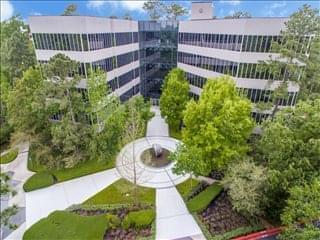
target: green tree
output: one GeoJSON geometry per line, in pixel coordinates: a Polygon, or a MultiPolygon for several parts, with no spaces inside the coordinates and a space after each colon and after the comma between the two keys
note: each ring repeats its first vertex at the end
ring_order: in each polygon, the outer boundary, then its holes
{"type": "Polygon", "coordinates": [[[165,11],[165,5],[159,0],[148,0],[144,3],[143,8],[143,10],[147,11],[151,20],[156,20],[160,19],[163,15],[165,11]]]}
{"type": "Polygon", "coordinates": [[[289,190],[289,197],[287,201],[287,205],[284,210],[281,216],[282,223],[287,225],[299,223],[310,223],[315,220],[317,220],[320,216],[320,210],[319,206],[320,200],[320,178],[316,178],[309,184],[305,184],[301,186],[297,186],[293,187],[289,190]]]}
{"type": "Polygon", "coordinates": [[[108,160],[118,151],[121,144],[121,134],[122,136],[125,120],[125,109],[124,105],[121,105],[119,98],[111,94],[109,89],[106,84],[106,74],[98,70],[99,71],[89,73],[88,84],[88,92],[90,107],[90,113],[92,118],[91,133],[92,138],[90,142],[90,154],[91,158],[103,160],[108,160]]]}
{"type": "Polygon", "coordinates": [[[178,17],[186,15],[188,12],[188,10],[182,6],[176,3],[172,3],[168,5],[167,4],[166,9],[167,19],[170,20],[177,20],[178,17]]]}
{"type": "Polygon", "coordinates": [[[162,94],[160,98],[160,108],[162,117],[164,117],[169,126],[177,130],[179,129],[182,123],[183,116],[183,112],[189,99],[189,84],[186,79],[183,70],[177,68],[171,70],[166,77],[164,83],[162,90],[162,94]]]}
{"type": "Polygon", "coordinates": [[[304,73],[301,78],[300,82],[299,86],[300,84],[299,98],[303,100],[310,99],[315,99],[320,97],[320,70],[319,66],[320,58],[320,35],[316,36],[311,40],[310,45],[309,57],[306,60],[306,64],[304,73]]]}
{"type": "MultiPolygon", "coordinates": [[[[182,132],[182,139],[187,148],[194,147],[199,149],[199,162],[206,166],[205,171],[197,173],[206,175],[214,169],[223,169],[231,160],[242,157],[249,150],[246,142],[251,132],[254,125],[250,116],[251,108],[251,104],[246,98],[239,96],[234,82],[231,77],[226,76],[208,80],[205,86],[198,102],[190,101],[187,105],[184,115],[183,121],[185,126],[182,132]]],[[[180,165],[178,158],[177,165],[180,165]]]]}
{"type": "Polygon", "coordinates": [[[78,63],[74,61],[62,54],[58,54],[51,58],[49,62],[45,67],[46,78],[48,79],[47,84],[47,96],[46,105],[48,110],[51,114],[60,116],[58,121],[52,122],[51,126],[52,144],[52,151],[56,157],[56,160],[49,166],[56,167],[73,167],[78,163],[85,160],[87,156],[86,151],[87,142],[89,137],[89,133],[87,115],[87,106],[81,94],[77,91],[76,86],[79,81],[79,77],[75,74],[78,70],[78,63]],[[72,78],[69,77],[73,74],[72,78]]]}
{"type": "Polygon", "coordinates": [[[232,19],[247,18],[251,18],[251,14],[249,12],[243,11],[236,11],[238,12],[234,12],[232,15],[224,17],[227,19],[232,19]]]}
{"type": "Polygon", "coordinates": [[[136,150],[134,140],[143,136],[145,124],[143,120],[137,104],[136,103],[135,97],[134,97],[127,101],[126,106],[127,112],[126,121],[123,134],[122,136],[122,140],[123,144],[132,142],[132,158],[133,168],[132,166],[133,173],[132,180],[134,184],[135,185],[133,189],[134,201],[137,206],[139,202],[138,200],[137,185],[137,180],[139,176],[139,172],[137,171],[136,154],[136,150]]]}
{"type": "Polygon", "coordinates": [[[8,110],[7,106],[8,102],[8,98],[11,88],[8,79],[5,74],[1,71],[0,86],[1,91],[0,98],[0,145],[4,144],[9,142],[10,136],[11,130],[12,132],[12,127],[10,126],[8,116],[8,110]]]}
{"type": "Polygon", "coordinates": [[[77,15],[77,5],[75,4],[69,4],[65,9],[62,15],[64,16],[68,16],[77,15]]]}
{"type": "Polygon", "coordinates": [[[36,63],[35,52],[31,41],[29,37],[29,31],[28,26],[24,24],[20,16],[15,16],[6,21],[2,22],[1,23],[1,71],[8,77],[9,81],[12,85],[17,78],[21,78],[23,71],[27,70],[30,66],[34,66],[36,63]]]}
{"type": "MultiPolygon", "coordinates": [[[[0,223],[1,227],[5,227],[4,226],[14,229],[18,227],[16,225],[11,223],[10,220],[11,217],[15,215],[18,211],[18,209],[17,205],[13,205],[13,206],[5,208],[6,209],[1,209],[1,214],[0,223]]],[[[1,197],[9,195],[15,196],[16,192],[12,190],[8,183],[8,182],[10,179],[9,175],[8,175],[4,173],[0,173],[0,197],[1,197]]]]}
{"type": "Polygon", "coordinates": [[[223,177],[222,183],[225,189],[228,190],[228,194],[232,203],[233,207],[239,212],[247,216],[253,217],[262,213],[262,208],[261,203],[264,196],[264,189],[266,185],[267,181],[266,170],[264,167],[257,165],[253,162],[247,159],[233,162],[228,168],[224,178],[223,177]]]}
{"type": "Polygon", "coordinates": [[[313,240],[320,239],[320,229],[311,224],[308,224],[304,226],[297,226],[297,225],[286,228],[277,238],[277,239],[282,240],[313,240]]]}
{"type": "Polygon", "coordinates": [[[258,147],[257,152],[259,153],[258,160],[263,162],[268,169],[268,178],[269,186],[267,194],[269,197],[269,203],[266,208],[271,216],[277,219],[281,211],[285,205],[285,201],[288,197],[288,192],[290,188],[305,183],[311,182],[315,177],[319,176],[320,162],[320,124],[320,117],[319,113],[320,109],[320,99],[312,101],[299,102],[295,108],[285,109],[280,112],[273,121],[266,121],[263,126],[263,134],[258,143],[258,147]]]}
{"type": "Polygon", "coordinates": [[[290,82],[302,85],[303,81],[303,69],[308,57],[307,52],[309,51],[308,47],[310,43],[310,36],[318,36],[320,28],[320,17],[317,9],[312,9],[309,5],[305,5],[291,16],[289,20],[285,24],[286,28],[280,33],[281,40],[280,42],[276,41],[272,42],[271,51],[280,54],[277,56],[270,56],[270,59],[261,63],[259,67],[260,71],[266,71],[272,75],[272,80],[269,81],[269,86],[276,85],[276,81],[281,81],[274,90],[272,98],[274,107],[273,108],[271,116],[273,118],[278,110],[281,99],[286,98],[287,96],[287,89],[290,82]]]}
{"type": "MultiPolygon", "coordinates": [[[[179,144],[175,152],[171,153],[170,152],[169,159],[176,162],[177,162],[174,167],[173,169],[174,173],[183,175],[186,174],[190,174],[190,178],[193,176],[197,176],[201,173],[206,172],[206,167],[207,167],[206,163],[203,162],[201,158],[202,154],[201,153],[201,149],[191,146],[187,147],[187,146],[183,144],[179,144]]],[[[192,185],[192,180],[191,183],[192,185]]]]}
{"type": "Polygon", "coordinates": [[[31,136],[40,132],[45,128],[48,127],[48,116],[46,110],[45,101],[46,97],[45,88],[45,84],[41,74],[41,70],[39,66],[35,67],[31,67],[25,71],[22,78],[16,81],[16,83],[13,89],[9,94],[8,103],[9,121],[16,131],[19,131],[31,136]]]}
{"type": "Polygon", "coordinates": [[[315,178],[310,184],[306,184],[299,186],[292,187],[289,191],[289,197],[287,201],[287,205],[284,210],[281,216],[282,223],[289,226],[280,235],[280,239],[287,239],[291,240],[299,239],[303,240],[316,239],[320,239],[320,229],[312,225],[314,220],[319,220],[320,212],[319,204],[320,202],[320,178],[315,178]]]}

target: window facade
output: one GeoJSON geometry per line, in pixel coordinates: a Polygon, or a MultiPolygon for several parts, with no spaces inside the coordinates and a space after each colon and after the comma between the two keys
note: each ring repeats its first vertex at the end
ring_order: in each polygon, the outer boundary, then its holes
{"type": "Polygon", "coordinates": [[[205,69],[211,71],[220,73],[224,74],[228,74],[232,76],[236,76],[238,65],[238,63],[231,61],[214,58],[206,57],[194,54],[186,53],[182,52],[178,52],[178,62],[194,66],[205,69]]]}
{"type": "Polygon", "coordinates": [[[109,48],[113,46],[117,46],[134,43],[138,42],[138,32],[125,32],[121,33],[103,33],[81,34],[74,34],[52,33],[32,33],[35,49],[48,50],[76,51],[88,51],[109,48]]]}
{"type": "Polygon", "coordinates": [[[117,56],[117,63],[118,67],[121,67],[122,66],[138,60],[138,50],[135,51],[123,54],[117,56]]]}
{"type": "Polygon", "coordinates": [[[136,78],[139,77],[139,68],[135,68],[137,69],[134,69],[126,73],[119,76],[118,79],[119,88],[123,86],[131,81],[136,78]]]}
{"type": "Polygon", "coordinates": [[[141,85],[137,84],[120,96],[120,101],[123,102],[129,100],[130,98],[140,92],[139,91],[140,86],[141,85]]]}
{"type": "Polygon", "coordinates": [[[183,32],[179,34],[179,43],[182,44],[211,48],[223,49],[235,51],[256,52],[272,52],[271,46],[271,42],[274,41],[281,43],[281,36],[271,36],[249,35],[243,35],[221,34],[199,33],[193,33],[183,32]]]}

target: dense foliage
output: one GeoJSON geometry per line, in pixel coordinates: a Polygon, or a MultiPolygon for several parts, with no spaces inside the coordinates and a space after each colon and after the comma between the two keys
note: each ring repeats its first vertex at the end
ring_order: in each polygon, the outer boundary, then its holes
{"type": "Polygon", "coordinates": [[[246,142],[251,132],[254,125],[250,117],[251,105],[249,101],[238,94],[233,80],[228,76],[223,76],[208,81],[205,86],[198,102],[191,100],[187,105],[184,115],[183,121],[185,126],[182,132],[183,137],[182,140],[186,147],[181,148],[182,152],[175,155],[182,158],[177,158],[176,171],[191,171],[185,168],[189,165],[197,167],[191,172],[206,175],[215,169],[224,169],[230,161],[245,154],[248,149],[246,142]],[[194,160],[194,164],[190,163],[194,160]]]}
{"type": "Polygon", "coordinates": [[[289,189],[295,186],[310,182],[319,175],[320,163],[320,129],[319,125],[320,121],[320,99],[312,101],[300,102],[293,108],[285,109],[279,112],[274,120],[265,122],[263,129],[263,134],[258,145],[258,150],[261,154],[256,156],[258,161],[263,163],[268,169],[268,188],[267,195],[269,200],[267,206],[268,212],[272,212],[275,217],[279,217],[280,211],[285,205],[285,201],[288,197],[289,189]]]}
{"type": "Polygon", "coordinates": [[[240,160],[229,165],[228,169],[222,182],[223,186],[228,190],[228,193],[234,209],[243,214],[250,217],[255,216],[261,214],[262,210],[261,204],[263,196],[263,191],[266,184],[267,177],[266,176],[266,169],[262,167],[257,165],[253,161],[247,160],[240,160]]]}
{"type": "Polygon", "coordinates": [[[171,70],[166,77],[162,89],[162,93],[160,99],[160,107],[162,118],[163,116],[171,129],[179,130],[182,124],[183,116],[183,112],[189,99],[189,85],[184,72],[180,69],[175,68],[171,70]]]}

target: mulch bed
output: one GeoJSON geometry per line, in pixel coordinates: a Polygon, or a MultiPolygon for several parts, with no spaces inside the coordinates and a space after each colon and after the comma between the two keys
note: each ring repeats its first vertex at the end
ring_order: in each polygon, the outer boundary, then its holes
{"type": "Polygon", "coordinates": [[[232,205],[228,199],[226,192],[222,192],[215,200],[211,202],[207,209],[206,209],[199,214],[200,220],[204,223],[212,235],[216,235],[224,233],[235,229],[241,227],[249,226],[251,224],[244,217],[232,209],[232,205]]]}
{"type": "MultiPolygon", "coordinates": [[[[105,234],[103,239],[106,240],[134,240],[138,238],[139,237],[148,237],[152,235],[151,225],[149,228],[141,229],[135,229],[131,228],[126,230],[119,227],[120,228],[114,229],[108,229],[105,234]]],[[[121,209],[111,210],[104,210],[100,209],[96,210],[86,210],[82,209],[74,210],[71,212],[84,216],[89,216],[100,215],[104,214],[109,213],[116,215],[122,220],[123,220],[126,215],[131,211],[137,210],[141,210],[141,208],[139,208],[135,209],[135,208],[128,210],[130,209],[124,208],[119,208],[121,209]]]]}
{"type": "Polygon", "coordinates": [[[103,239],[106,240],[111,240],[115,239],[120,240],[134,240],[138,238],[139,237],[147,237],[151,236],[151,228],[142,229],[140,230],[134,229],[130,229],[126,230],[118,228],[119,229],[112,229],[106,232],[103,239]]]}

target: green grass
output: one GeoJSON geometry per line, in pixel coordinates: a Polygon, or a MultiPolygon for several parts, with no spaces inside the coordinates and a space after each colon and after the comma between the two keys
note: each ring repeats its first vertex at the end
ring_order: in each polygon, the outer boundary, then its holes
{"type": "Polygon", "coordinates": [[[176,139],[181,140],[182,140],[182,132],[181,130],[177,130],[171,127],[169,127],[169,136],[176,139]]]}
{"type": "MultiPolygon", "coordinates": [[[[124,179],[120,179],[84,202],[84,204],[92,205],[107,204],[134,204],[134,198],[133,193],[134,185],[130,182],[124,179]]],[[[155,205],[155,189],[151,188],[142,187],[138,186],[137,191],[139,203],[145,203],[155,205]]]]}
{"type": "Polygon", "coordinates": [[[108,227],[108,223],[106,215],[92,216],[82,216],[78,215],[65,211],[55,211],[47,217],[42,219],[33,225],[24,233],[23,239],[26,240],[51,240],[55,239],[66,240],[86,240],[88,239],[93,240],[99,240],[103,239],[104,234],[108,227]]]}
{"type": "Polygon", "coordinates": [[[54,176],[48,172],[39,172],[41,173],[37,173],[32,176],[24,183],[23,188],[25,192],[27,192],[42,188],[47,187],[54,184],[55,182],[54,176]]]}
{"type": "Polygon", "coordinates": [[[190,212],[199,212],[205,209],[215,197],[219,195],[223,188],[220,185],[216,184],[212,184],[203,191],[187,202],[187,208],[188,208],[190,212]]]}
{"type": "Polygon", "coordinates": [[[9,163],[14,160],[15,160],[18,155],[19,151],[16,147],[15,149],[10,150],[5,154],[1,156],[0,157],[0,163],[3,164],[9,163]]]}
{"type": "Polygon", "coordinates": [[[153,209],[148,209],[146,210],[134,211],[127,214],[124,219],[122,225],[124,229],[132,228],[139,229],[145,228],[151,226],[155,218],[155,210],[153,209]]]}
{"type": "MultiPolygon", "coordinates": [[[[57,170],[49,170],[35,160],[34,154],[32,148],[30,148],[30,155],[28,161],[28,170],[38,173],[48,173],[55,177],[57,183],[69,180],[76,178],[94,173],[105,170],[115,167],[115,156],[109,162],[94,160],[89,160],[79,164],[72,168],[57,170]]],[[[35,190],[44,187],[44,184],[39,181],[34,181],[32,185],[32,190],[35,190]]],[[[31,180],[30,177],[27,181],[31,180]]]]}
{"type": "Polygon", "coordinates": [[[189,179],[177,185],[176,186],[177,189],[181,196],[185,199],[189,196],[194,188],[200,183],[199,181],[195,179],[189,178],[189,179]]]}

